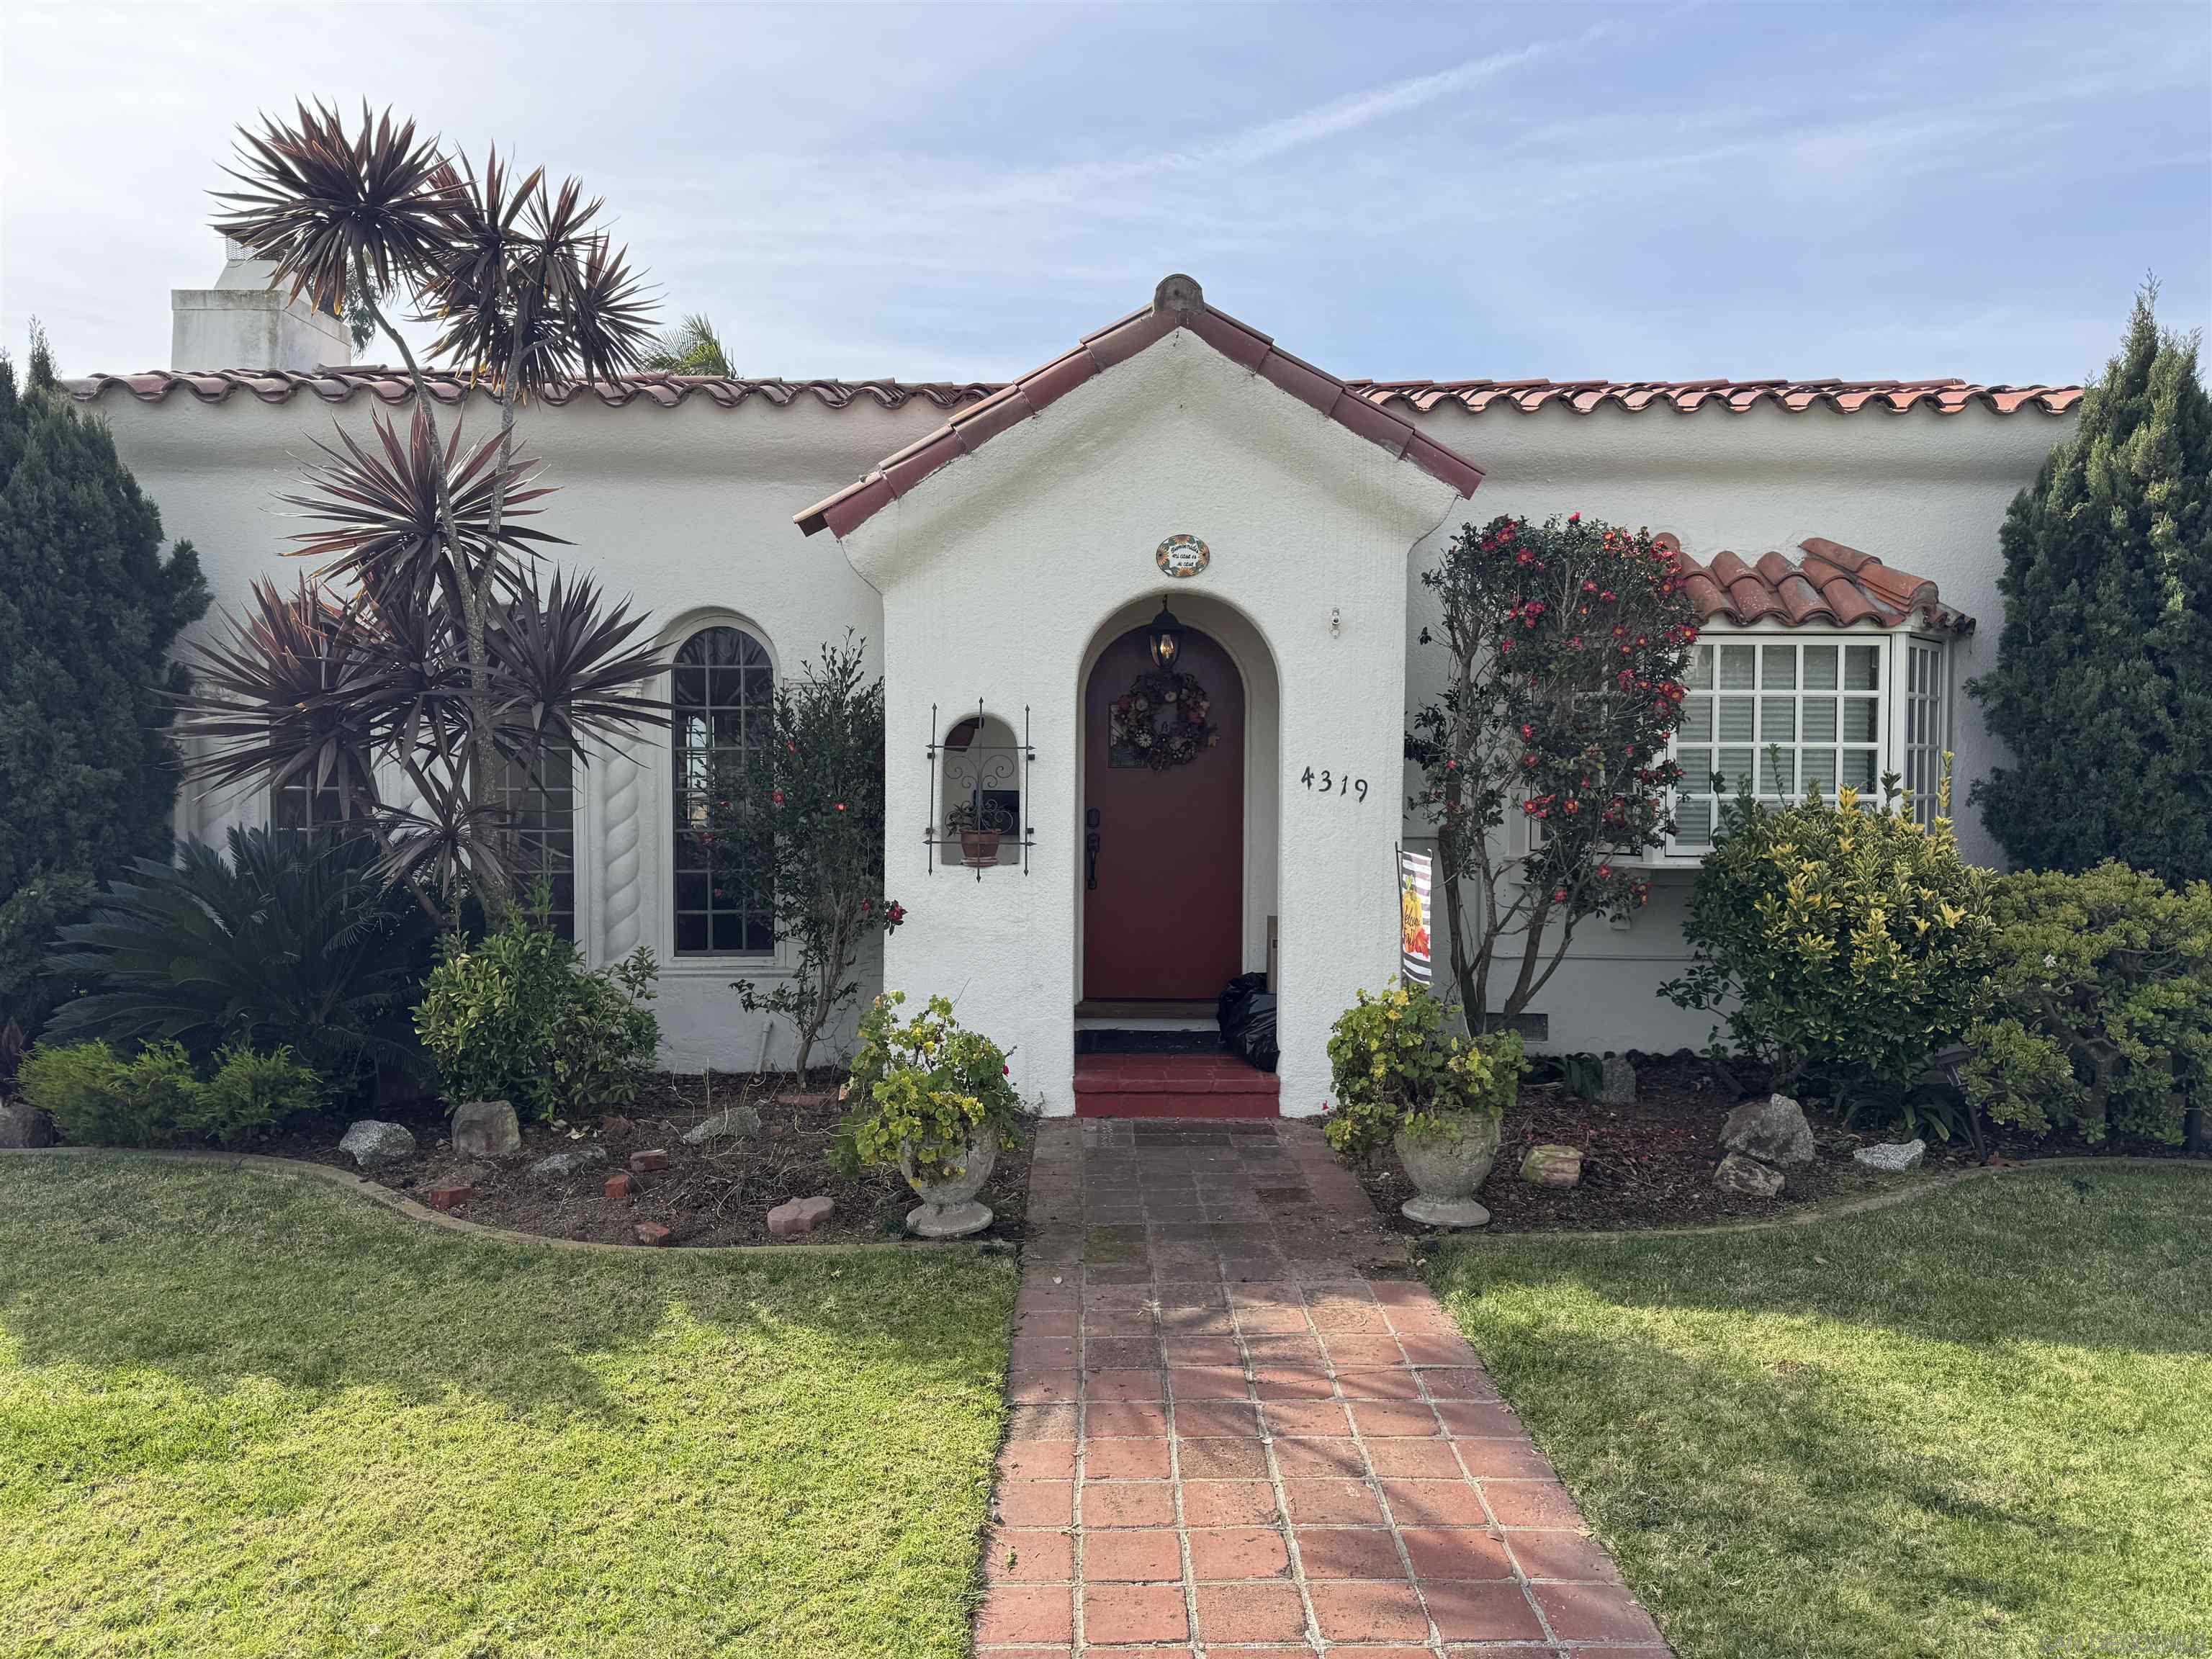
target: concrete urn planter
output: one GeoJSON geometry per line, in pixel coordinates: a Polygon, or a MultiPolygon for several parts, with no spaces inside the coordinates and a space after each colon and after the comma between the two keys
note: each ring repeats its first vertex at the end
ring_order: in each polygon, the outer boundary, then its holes
{"type": "Polygon", "coordinates": [[[899,1164],[906,1181],[924,1202],[907,1214],[908,1231],[925,1239],[965,1237],[988,1227],[994,1217],[991,1209],[975,1200],[993,1173],[999,1149],[996,1133],[987,1129],[969,1142],[957,1170],[941,1180],[929,1181],[917,1172],[908,1144],[901,1145],[899,1164]]]}
{"type": "Polygon", "coordinates": [[[1487,1224],[1491,1212],[1473,1196],[1492,1170],[1500,1144],[1502,1123],[1496,1116],[1468,1114],[1447,1115],[1439,1128],[1418,1131],[1401,1127],[1394,1134],[1393,1146],[1419,1194],[1401,1206],[1401,1214],[1422,1224],[1442,1228],[1471,1228],[1487,1224]]]}

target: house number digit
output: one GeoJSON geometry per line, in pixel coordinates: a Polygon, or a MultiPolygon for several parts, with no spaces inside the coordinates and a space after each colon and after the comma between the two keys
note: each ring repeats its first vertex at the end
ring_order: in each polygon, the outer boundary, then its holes
{"type": "Polygon", "coordinates": [[[1309,791],[1315,791],[1318,779],[1318,791],[1323,794],[1336,793],[1342,799],[1355,795],[1362,804],[1366,800],[1369,790],[1368,780],[1336,775],[1332,769],[1325,769],[1317,772],[1309,764],[1301,775],[1300,781],[1309,791]]]}

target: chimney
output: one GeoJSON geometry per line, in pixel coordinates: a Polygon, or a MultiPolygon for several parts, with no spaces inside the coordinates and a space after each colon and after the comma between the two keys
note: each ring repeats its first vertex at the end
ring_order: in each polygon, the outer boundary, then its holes
{"type": "Polygon", "coordinates": [[[288,288],[269,288],[276,262],[254,258],[239,243],[226,239],[226,264],[212,289],[173,290],[173,370],[276,369],[303,371],[350,363],[352,352],[346,327],[337,317],[315,310],[305,295],[292,299],[288,288]]]}

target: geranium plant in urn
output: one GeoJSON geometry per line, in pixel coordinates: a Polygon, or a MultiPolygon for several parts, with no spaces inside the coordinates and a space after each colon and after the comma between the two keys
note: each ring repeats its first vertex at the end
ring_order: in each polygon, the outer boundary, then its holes
{"type": "Polygon", "coordinates": [[[1496,1161],[1505,1107],[1515,1099],[1526,1066],[1521,1039],[1516,1032],[1488,1033],[1472,1039],[1449,1032],[1449,1010],[1427,987],[1394,981],[1381,994],[1358,993],[1356,1004],[1336,1020],[1328,1045],[1334,1094],[1326,1111],[1325,1134],[1339,1153],[1365,1161],[1389,1144],[1419,1193],[1401,1207],[1407,1218],[1432,1227],[1461,1228],[1486,1224],[1490,1212],[1474,1197],[1496,1161]]]}
{"type": "Polygon", "coordinates": [[[978,1200],[1001,1149],[1015,1146],[1025,1110],[1011,1082],[1006,1054],[985,1036],[958,1025],[950,1000],[933,995],[912,1019],[899,1017],[906,994],[891,991],[876,999],[860,1023],[860,1047],[841,1096],[849,1103],[854,1146],[864,1162],[898,1169],[923,1202],[907,1215],[907,1226],[920,1237],[963,1237],[990,1225],[994,1212],[978,1200]]]}

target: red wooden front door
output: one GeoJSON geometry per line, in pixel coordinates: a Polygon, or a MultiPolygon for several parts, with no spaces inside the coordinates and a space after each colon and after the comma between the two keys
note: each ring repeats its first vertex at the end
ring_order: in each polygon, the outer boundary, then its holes
{"type": "Polygon", "coordinates": [[[1217,740],[1186,763],[1157,770],[1146,764],[1113,764],[1111,705],[1152,668],[1145,630],[1138,628],[1109,644],[1092,672],[1085,695],[1085,997],[1091,1000],[1213,1000],[1242,968],[1244,737],[1243,684],[1232,660],[1215,641],[1195,629],[1185,629],[1179,671],[1196,679],[1210,703],[1206,715],[1217,740]]]}

